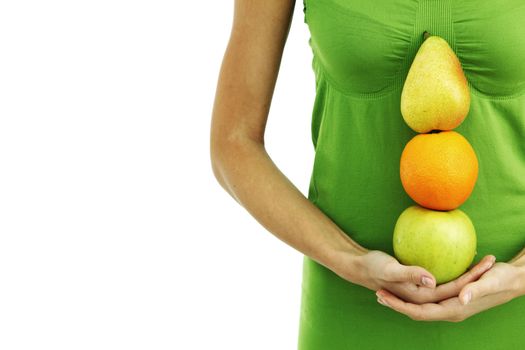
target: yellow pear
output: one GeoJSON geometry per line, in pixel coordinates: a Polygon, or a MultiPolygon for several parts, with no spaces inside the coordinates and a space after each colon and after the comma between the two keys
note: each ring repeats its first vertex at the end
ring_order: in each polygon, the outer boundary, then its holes
{"type": "Polygon", "coordinates": [[[427,133],[433,130],[452,130],[461,124],[468,114],[470,106],[470,94],[468,84],[460,62],[446,40],[438,36],[430,35],[425,31],[425,39],[415,56],[404,84],[401,96],[401,111],[403,118],[410,128],[419,133],[427,133]]]}

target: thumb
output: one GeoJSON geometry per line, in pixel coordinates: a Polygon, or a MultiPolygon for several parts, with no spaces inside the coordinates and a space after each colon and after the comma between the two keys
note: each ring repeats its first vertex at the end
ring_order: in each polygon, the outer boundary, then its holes
{"type": "Polygon", "coordinates": [[[433,275],[429,272],[423,268],[418,266],[407,266],[399,264],[392,264],[390,269],[387,269],[387,279],[392,282],[408,282],[427,287],[434,288],[436,285],[436,281],[433,275]]]}
{"type": "Polygon", "coordinates": [[[474,300],[490,294],[495,294],[501,291],[500,284],[498,280],[494,278],[483,278],[479,280],[468,284],[459,292],[458,298],[462,304],[465,305],[474,300]]]}

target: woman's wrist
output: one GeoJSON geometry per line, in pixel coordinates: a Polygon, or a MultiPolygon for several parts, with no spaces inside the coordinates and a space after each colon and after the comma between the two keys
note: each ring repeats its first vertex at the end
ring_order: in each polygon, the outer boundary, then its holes
{"type": "Polygon", "coordinates": [[[357,283],[361,280],[360,275],[362,271],[362,261],[361,257],[366,254],[368,250],[358,245],[353,241],[349,240],[343,245],[337,247],[333,247],[328,251],[327,256],[326,264],[325,266],[341,277],[353,283],[357,283]]]}
{"type": "Polygon", "coordinates": [[[517,287],[516,288],[518,296],[522,296],[525,295],[525,255],[522,255],[510,261],[509,264],[513,265],[517,269],[516,271],[518,272],[516,276],[517,287]]]}

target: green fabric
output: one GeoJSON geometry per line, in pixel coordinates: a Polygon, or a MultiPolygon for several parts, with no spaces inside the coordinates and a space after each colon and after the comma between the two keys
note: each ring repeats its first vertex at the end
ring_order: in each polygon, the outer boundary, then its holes
{"type": "MultiPolygon", "coordinates": [[[[407,0],[304,0],[305,22],[311,33],[309,43],[313,54],[312,65],[315,76],[316,95],[312,113],[312,139],[316,151],[308,198],[359,244],[369,249],[377,249],[392,254],[392,235],[395,222],[403,210],[414,203],[403,190],[399,175],[399,161],[404,146],[416,133],[405,124],[400,113],[400,95],[409,67],[422,41],[424,30],[447,40],[462,63],[471,91],[470,114],[456,130],[468,139],[478,156],[479,176],[472,194],[460,208],[468,214],[476,228],[478,239],[476,262],[487,254],[494,254],[499,261],[508,261],[525,246],[525,42],[525,2],[521,0],[473,1],[407,0]]],[[[415,321],[377,303],[374,292],[346,281],[306,256],[304,262],[299,342],[299,350],[380,349],[522,349],[525,345],[525,298],[522,297],[474,316],[460,323],[415,321]]]]}

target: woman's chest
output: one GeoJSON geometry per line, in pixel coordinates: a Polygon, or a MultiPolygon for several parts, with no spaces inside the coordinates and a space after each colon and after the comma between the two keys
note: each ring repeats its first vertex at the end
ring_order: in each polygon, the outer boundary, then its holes
{"type": "Polygon", "coordinates": [[[482,1],[466,0],[460,1],[442,0],[305,0],[305,18],[311,33],[311,46],[324,71],[339,88],[350,93],[370,93],[379,92],[404,81],[411,63],[423,39],[423,31],[445,38],[459,58],[470,84],[481,93],[490,96],[512,96],[525,91],[525,0],[500,0],[482,1]]]}

